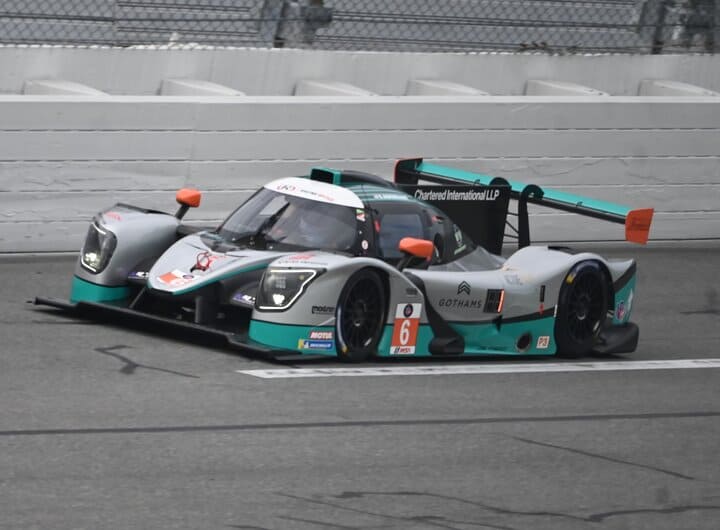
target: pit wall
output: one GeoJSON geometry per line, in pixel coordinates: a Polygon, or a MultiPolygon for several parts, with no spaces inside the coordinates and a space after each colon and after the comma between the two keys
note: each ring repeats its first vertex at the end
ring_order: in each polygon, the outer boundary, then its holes
{"type": "MultiPolygon", "coordinates": [[[[371,171],[389,177],[396,157],[421,156],[436,163],[478,171],[638,207],[657,209],[650,239],[720,238],[720,96],[636,96],[643,79],[669,79],[720,92],[720,58],[709,56],[643,56],[563,57],[496,55],[356,53],[279,50],[211,50],[0,48],[0,189],[0,252],[77,251],[92,215],[117,201],[174,212],[174,193],[179,187],[194,186],[204,191],[203,205],[186,216],[193,223],[216,223],[260,185],[275,177],[304,174],[314,165],[371,171]],[[246,95],[222,96],[157,96],[164,80],[178,77],[215,83],[246,95]],[[494,95],[404,96],[411,81],[419,79],[438,79],[487,92],[494,95]],[[532,78],[576,83],[611,95],[522,96],[532,78]],[[292,96],[299,82],[310,79],[344,83],[375,94],[354,96],[292,96]],[[101,92],[74,96],[22,94],[27,82],[50,79],[79,83],[101,92]]],[[[623,227],[547,210],[532,210],[531,233],[535,241],[562,242],[623,239],[623,227]]]]}

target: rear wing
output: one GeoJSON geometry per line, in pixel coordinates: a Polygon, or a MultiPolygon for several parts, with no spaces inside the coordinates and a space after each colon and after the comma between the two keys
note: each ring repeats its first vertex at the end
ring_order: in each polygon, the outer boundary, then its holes
{"type": "Polygon", "coordinates": [[[422,158],[397,160],[394,173],[394,181],[400,188],[404,185],[416,185],[420,181],[444,184],[460,184],[484,187],[493,186],[510,186],[510,198],[518,201],[518,228],[516,229],[519,247],[530,245],[527,205],[529,203],[625,225],[625,239],[631,242],[643,244],[647,243],[654,210],[650,208],[642,209],[634,209],[621,205],[553,190],[544,190],[536,185],[509,181],[505,179],[427,163],[422,158]]]}

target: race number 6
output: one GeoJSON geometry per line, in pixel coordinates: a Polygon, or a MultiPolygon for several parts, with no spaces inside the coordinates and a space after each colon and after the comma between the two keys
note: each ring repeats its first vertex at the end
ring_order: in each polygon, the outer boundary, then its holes
{"type": "Polygon", "coordinates": [[[415,353],[416,344],[422,306],[422,304],[399,304],[396,309],[395,318],[390,350],[391,355],[410,355],[415,353]]]}
{"type": "Polygon", "coordinates": [[[410,331],[411,321],[408,319],[403,319],[400,327],[399,340],[400,344],[404,346],[407,345],[410,338],[410,331]]]}

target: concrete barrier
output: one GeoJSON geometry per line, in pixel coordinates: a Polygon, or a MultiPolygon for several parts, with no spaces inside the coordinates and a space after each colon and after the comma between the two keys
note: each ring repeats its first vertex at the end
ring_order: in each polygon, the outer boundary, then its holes
{"type": "Polygon", "coordinates": [[[669,80],[642,80],[639,86],[638,95],[643,96],[667,96],[694,97],[699,96],[703,97],[708,96],[720,97],[720,93],[687,83],[669,80]]]}
{"type": "Polygon", "coordinates": [[[480,53],[387,53],[276,49],[216,49],[197,46],[155,46],[119,48],[84,48],[0,46],[0,94],[20,94],[26,79],[70,79],[115,95],[156,95],[162,79],[181,78],[211,81],[253,95],[291,95],[298,81],[304,79],[326,79],[351,84],[381,95],[404,95],[410,79],[440,79],[473,87],[494,95],[523,95],[527,79],[551,79],[583,85],[617,96],[637,96],[639,83],[645,79],[675,80],[720,92],[720,55],[571,55],[480,53]]]}
{"type": "Polygon", "coordinates": [[[58,79],[41,79],[37,80],[26,80],[23,87],[22,93],[28,95],[53,95],[60,96],[64,95],[85,96],[90,96],[107,95],[104,92],[89,86],[71,81],[58,79]]]}
{"type": "Polygon", "coordinates": [[[298,81],[294,91],[294,96],[338,96],[342,97],[353,96],[372,96],[377,94],[357,86],[348,83],[331,80],[325,80],[306,79],[298,81]]]}
{"type": "MultiPolygon", "coordinates": [[[[195,47],[78,48],[0,47],[0,252],[77,250],[92,214],[118,200],[173,211],[175,189],[190,185],[206,191],[202,207],[188,214],[189,221],[215,223],[262,183],[276,177],[306,173],[314,165],[366,170],[390,176],[395,158],[420,155],[435,162],[642,207],[653,206],[658,210],[650,237],[658,239],[720,238],[720,97],[720,56],[558,56],[522,54],[424,54],[218,49],[195,47]],[[562,80],[554,86],[589,87],[606,94],[524,96],[527,81],[535,79],[562,80]],[[331,80],[324,88],[349,87],[340,98],[326,90],[298,98],[291,95],[302,80],[331,80]],[[653,96],[637,97],[638,91],[650,90],[653,96]],[[24,88],[46,95],[22,95],[24,88]],[[663,80],[641,86],[642,80],[663,80]]],[[[533,210],[533,237],[538,241],[621,240],[621,227],[554,212],[533,210]]]]}
{"type": "Polygon", "coordinates": [[[172,96],[245,96],[243,92],[226,86],[204,80],[188,79],[163,79],[160,86],[159,95],[172,96]]]}
{"type": "MultiPolygon", "coordinates": [[[[523,96],[303,97],[22,96],[6,95],[0,99],[0,252],[57,251],[78,250],[90,219],[99,209],[119,201],[173,212],[175,189],[194,185],[205,192],[202,206],[188,215],[189,222],[216,223],[258,186],[275,177],[302,174],[315,165],[372,171],[389,176],[397,157],[422,156],[437,163],[470,169],[638,207],[657,208],[651,239],[720,238],[720,103],[717,97],[527,97],[523,96]]],[[[533,210],[532,235],[536,241],[621,240],[622,227],[556,212],[533,210]]]]}
{"type": "Polygon", "coordinates": [[[575,83],[553,80],[528,80],[526,84],[525,95],[540,96],[608,96],[608,93],[589,87],[575,83]]]}
{"type": "Polygon", "coordinates": [[[436,96],[440,95],[447,96],[454,96],[491,95],[486,92],[466,85],[449,81],[436,79],[411,79],[408,83],[406,95],[413,96],[436,96]]]}

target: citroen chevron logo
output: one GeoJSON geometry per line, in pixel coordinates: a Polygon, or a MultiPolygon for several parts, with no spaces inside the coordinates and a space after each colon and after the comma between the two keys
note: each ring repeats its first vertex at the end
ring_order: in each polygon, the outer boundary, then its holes
{"type": "Polygon", "coordinates": [[[458,285],[457,294],[466,293],[464,294],[470,295],[471,293],[471,288],[469,284],[467,282],[463,281],[458,285]]]}

